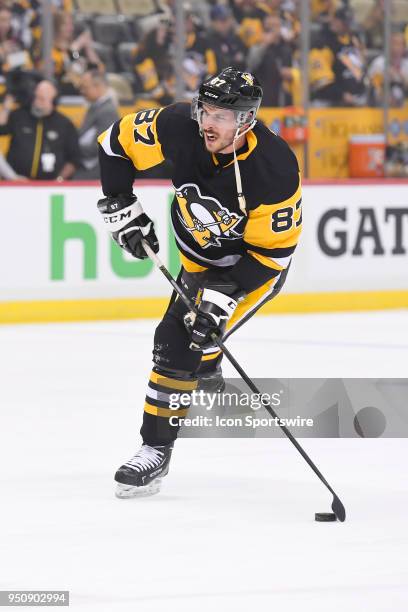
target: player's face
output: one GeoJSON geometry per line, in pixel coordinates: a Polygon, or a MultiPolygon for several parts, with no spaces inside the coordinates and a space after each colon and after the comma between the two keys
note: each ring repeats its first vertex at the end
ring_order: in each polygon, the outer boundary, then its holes
{"type": "Polygon", "coordinates": [[[212,153],[228,153],[233,151],[232,144],[237,128],[236,118],[234,112],[229,110],[205,104],[204,103],[201,112],[201,122],[204,135],[204,140],[207,150],[212,153]]]}

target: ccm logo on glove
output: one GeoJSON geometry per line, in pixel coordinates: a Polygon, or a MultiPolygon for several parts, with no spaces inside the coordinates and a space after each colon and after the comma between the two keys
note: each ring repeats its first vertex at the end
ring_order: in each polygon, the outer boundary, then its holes
{"type": "Polygon", "coordinates": [[[132,213],[134,213],[134,210],[132,206],[126,210],[122,211],[119,215],[117,214],[113,214],[104,216],[104,219],[105,223],[110,224],[112,227],[112,224],[117,224],[122,225],[122,221],[126,219],[126,223],[128,222],[137,216],[132,216],[132,213]]]}
{"type": "Polygon", "coordinates": [[[159,249],[159,245],[157,237],[154,231],[154,225],[151,219],[144,213],[142,208],[136,197],[132,194],[122,194],[115,197],[109,196],[100,200],[97,205],[98,209],[103,216],[104,221],[109,227],[112,237],[118,244],[122,248],[137,258],[144,260],[147,256],[143,248],[141,241],[145,239],[153,251],[157,253],[159,249]]]}

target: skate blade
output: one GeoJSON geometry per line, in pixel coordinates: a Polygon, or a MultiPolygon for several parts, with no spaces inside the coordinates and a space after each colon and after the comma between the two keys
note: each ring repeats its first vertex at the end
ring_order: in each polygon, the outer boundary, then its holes
{"type": "Polygon", "coordinates": [[[123,498],[146,497],[158,494],[161,488],[161,479],[157,478],[145,486],[134,486],[125,484],[117,483],[117,487],[115,493],[116,497],[123,499],[123,498]]]}

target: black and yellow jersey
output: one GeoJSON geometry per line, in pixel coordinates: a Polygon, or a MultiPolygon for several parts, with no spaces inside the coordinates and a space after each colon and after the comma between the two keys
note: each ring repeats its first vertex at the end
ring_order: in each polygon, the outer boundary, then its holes
{"type": "Polygon", "coordinates": [[[350,34],[338,35],[326,28],[311,50],[309,57],[309,74],[312,98],[325,99],[335,105],[341,105],[343,101],[343,94],[348,93],[361,97],[361,102],[364,102],[365,86],[364,80],[365,70],[365,62],[362,44],[357,34],[350,34]]]}
{"type": "Polygon", "coordinates": [[[125,116],[99,136],[102,186],[105,196],[133,192],[134,169],[145,170],[159,164],[166,158],[173,162],[172,180],[175,190],[171,213],[173,228],[183,265],[187,271],[201,271],[208,268],[226,268],[245,291],[253,291],[272,278],[277,278],[289,264],[300,234],[302,221],[300,176],[296,158],[284,140],[259,123],[246,135],[246,144],[237,152],[247,210],[245,215],[239,207],[232,154],[216,155],[207,152],[199,132],[198,124],[190,118],[190,105],[179,103],[160,109],[147,110],[125,116]]]}

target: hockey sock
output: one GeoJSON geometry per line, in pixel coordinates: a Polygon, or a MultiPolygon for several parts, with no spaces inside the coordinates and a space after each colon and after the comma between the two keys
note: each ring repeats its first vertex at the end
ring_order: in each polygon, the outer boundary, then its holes
{"type": "Polygon", "coordinates": [[[144,408],[143,423],[141,430],[143,441],[150,446],[166,445],[175,440],[180,426],[179,420],[187,415],[191,397],[191,392],[197,387],[197,380],[189,377],[186,373],[185,377],[173,375],[166,371],[165,375],[160,368],[154,367],[148,384],[144,408]]]}

